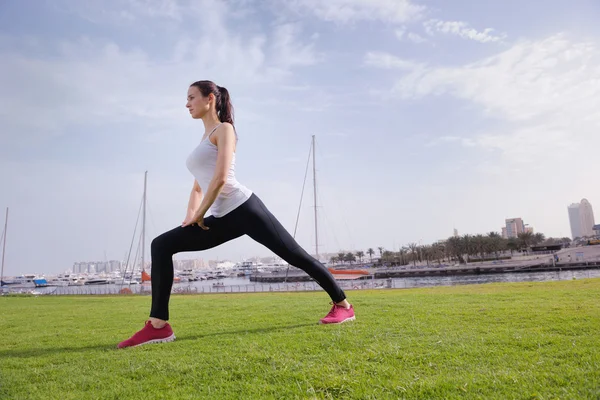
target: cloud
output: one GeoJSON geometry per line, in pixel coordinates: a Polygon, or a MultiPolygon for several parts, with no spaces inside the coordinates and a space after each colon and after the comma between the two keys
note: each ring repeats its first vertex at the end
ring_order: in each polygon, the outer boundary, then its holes
{"type": "Polygon", "coordinates": [[[314,43],[300,43],[298,39],[301,34],[300,25],[288,23],[276,27],[273,34],[273,49],[277,57],[276,61],[279,67],[288,70],[297,66],[307,66],[314,65],[322,59],[322,55],[316,53],[314,43]]]}
{"type": "MultiPolygon", "coordinates": [[[[194,3],[184,2],[183,3],[177,0],[111,0],[111,7],[107,7],[105,3],[97,0],[81,0],[76,2],[72,2],[67,0],[56,0],[51,3],[54,8],[66,13],[86,20],[96,24],[104,24],[108,23],[118,26],[124,26],[129,25],[150,19],[155,21],[159,20],[180,22],[185,16],[189,12],[195,8],[194,3]]],[[[207,1],[201,0],[199,5],[205,5],[207,1]]]]}
{"type": "Polygon", "coordinates": [[[417,100],[429,96],[449,96],[466,101],[478,107],[486,118],[494,123],[475,132],[465,132],[459,137],[448,137],[438,139],[438,143],[457,143],[461,145],[491,151],[500,157],[500,163],[515,170],[526,170],[530,173],[558,169],[557,162],[565,162],[571,166],[589,164],[594,157],[592,149],[600,147],[600,52],[597,41],[573,41],[566,34],[558,34],[542,40],[519,42],[509,49],[491,57],[459,67],[435,67],[417,64],[411,69],[411,63],[405,62],[392,55],[368,53],[365,58],[369,65],[387,68],[397,68],[400,76],[391,92],[400,98],[417,100]]]}
{"type": "Polygon", "coordinates": [[[399,41],[400,40],[407,40],[417,44],[429,42],[429,40],[416,33],[412,32],[407,32],[405,27],[395,30],[395,34],[399,41]]]}
{"type": "MultiPolygon", "coordinates": [[[[185,93],[188,84],[197,79],[213,79],[223,86],[234,86],[236,96],[244,97],[244,93],[253,93],[264,83],[290,84],[293,69],[315,64],[321,59],[312,41],[306,42],[300,39],[300,27],[290,24],[277,25],[269,31],[258,30],[249,34],[228,29],[224,21],[227,10],[216,7],[206,17],[208,22],[187,31],[164,36],[163,41],[168,43],[163,52],[139,47],[123,46],[109,40],[86,37],[56,42],[40,38],[29,40],[5,36],[0,41],[0,55],[3,61],[0,67],[0,116],[8,129],[4,130],[2,141],[24,144],[37,138],[64,134],[66,128],[92,124],[136,122],[153,129],[171,129],[182,124],[180,116],[184,113],[185,93]],[[35,118],[31,118],[31,98],[36,98],[35,118]]],[[[251,105],[243,109],[252,114],[251,105]]]]}
{"type": "Polygon", "coordinates": [[[483,43],[494,42],[501,42],[508,36],[504,33],[497,35],[493,35],[494,29],[490,28],[487,28],[482,31],[478,31],[474,28],[470,27],[468,23],[461,21],[443,21],[436,19],[432,19],[423,23],[425,30],[432,37],[435,33],[439,33],[455,35],[463,38],[483,43]]]}
{"type": "Polygon", "coordinates": [[[415,4],[410,0],[330,0],[326,1],[316,0],[292,0],[287,2],[287,5],[294,11],[303,13],[308,12],[325,21],[340,23],[349,23],[361,21],[380,21],[392,23],[401,23],[420,18],[426,9],[425,6],[415,4]]]}
{"type": "Polygon", "coordinates": [[[365,65],[385,69],[393,69],[408,70],[410,71],[418,69],[425,64],[420,64],[410,60],[405,60],[385,52],[368,52],[365,57],[364,61],[365,65]]]}

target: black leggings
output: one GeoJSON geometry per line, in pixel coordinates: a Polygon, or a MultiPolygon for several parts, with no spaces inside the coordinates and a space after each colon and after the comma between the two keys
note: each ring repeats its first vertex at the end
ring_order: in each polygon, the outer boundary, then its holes
{"type": "Polygon", "coordinates": [[[317,260],[311,256],[302,248],[269,211],[259,197],[253,193],[248,200],[225,216],[218,218],[211,216],[204,219],[204,224],[211,229],[205,230],[196,225],[175,228],[157,237],[152,241],[151,248],[152,265],[151,270],[152,300],[151,317],[168,320],[169,316],[168,306],[174,277],[174,271],[172,257],[175,253],[190,251],[199,251],[209,249],[246,234],[256,241],[264,245],[291,265],[300,268],[309,274],[329,295],[335,303],[343,301],[346,297],[330,272],[317,260]]]}

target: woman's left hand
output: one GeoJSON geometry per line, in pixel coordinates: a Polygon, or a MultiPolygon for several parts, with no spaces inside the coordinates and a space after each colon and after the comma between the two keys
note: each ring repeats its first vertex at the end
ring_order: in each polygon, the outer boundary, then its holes
{"type": "Polygon", "coordinates": [[[205,226],[204,223],[204,213],[196,212],[192,218],[183,222],[182,227],[190,226],[191,225],[196,224],[204,230],[209,230],[209,227],[205,226]]]}

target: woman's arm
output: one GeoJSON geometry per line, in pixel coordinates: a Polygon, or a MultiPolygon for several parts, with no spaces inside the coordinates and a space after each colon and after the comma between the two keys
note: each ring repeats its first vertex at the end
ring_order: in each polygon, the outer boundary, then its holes
{"type": "Polygon", "coordinates": [[[202,199],[202,190],[197,182],[194,178],[194,183],[190,195],[186,216],[190,217],[194,215],[200,204],[202,199]]]}

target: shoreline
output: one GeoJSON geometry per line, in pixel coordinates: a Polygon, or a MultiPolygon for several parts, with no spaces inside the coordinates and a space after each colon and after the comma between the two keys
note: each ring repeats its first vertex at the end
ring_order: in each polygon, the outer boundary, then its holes
{"type": "MultiPolygon", "coordinates": [[[[556,272],[574,270],[591,270],[600,269],[600,262],[579,262],[575,263],[558,263],[554,265],[542,264],[511,265],[473,266],[458,267],[428,268],[393,270],[377,270],[372,273],[358,277],[347,275],[340,273],[333,275],[342,275],[336,279],[343,280],[361,281],[375,279],[387,279],[413,277],[459,276],[466,275],[494,274],[513,273],[542,272],[556,272]]],[[[249,278],[251,282],[281,283],[285,281],[285,274],[259,273],[261,274],[252,274],[249,278]]],[[[287,277],[287,282],[308,282],[313,280],[309,275],[302,271],[290,271],[287,277]]]]}

